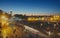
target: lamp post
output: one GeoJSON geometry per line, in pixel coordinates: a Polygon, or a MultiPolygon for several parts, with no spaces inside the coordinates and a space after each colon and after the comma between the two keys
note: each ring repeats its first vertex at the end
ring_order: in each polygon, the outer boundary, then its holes
{"type": "Polygon", "coordinates": [[[48,32],[49,38],[51,37],[51,32],[50,31],[48,32]]]}
{"type": "Polygon", "coordinates": [[[54,34],[54,38],[56,37],[56,24],[54,24],[54,31],[53,29],[54,34]]]}

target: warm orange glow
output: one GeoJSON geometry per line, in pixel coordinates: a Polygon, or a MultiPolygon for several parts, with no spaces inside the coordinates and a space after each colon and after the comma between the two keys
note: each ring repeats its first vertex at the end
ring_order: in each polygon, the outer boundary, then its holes
{"type": "Polygon", "coordinates": [[[43,17],[28,17],[27,20],[30,21],[38,21],[38,20],[42,21],[46,21],[53,22],[60,21],[60,16],[53,16],[51,17],[47,17],[49,18],[43,17]]]}
{"type": "Polygon", "coordinates": [[[44,20],[44,18],[43,16],[41,20],[44,20]]]}
{"type": "Polygon", "coordinates": [[[35,21],[39,20],[39,18],[35,18],[32,17],[27,19],[29,21],[35,21]]]}
{"type": "Polygon", "coordinates": [[[54,20],[59,20],[59,16],[54,16],[54,18],[53,16],[54,20]]]}
{"type": "Polygon", "coordinates": [[[53,18],[50,18],[51,21],[53,21],[53,18]]]}
{"type": "Polygon", "coordinates": [[[10,33],[11,35],[12,29],[9,27],[5,27],[7,28],[2,28],[2,32],[3,38],[7,38],[5,37],[9,35],[10,33]]]}

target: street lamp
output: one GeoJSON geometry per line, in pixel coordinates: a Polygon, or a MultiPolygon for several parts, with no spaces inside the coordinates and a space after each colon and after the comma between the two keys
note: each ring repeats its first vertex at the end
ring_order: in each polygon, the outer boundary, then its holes
{"type": "Polygon", "coordinates": [[[50,31],[48,32],[49,38],[51,37],[51,32],[50,31]]]}
{"type": "Polygon", "coordinates": [[[7,16],[3,15],[1,16],[1,20],[8,20],[7,16]]]}
{"type": "Polygon", "coordinates": [[[43,26],[42,22],[40,25],[43,26]]]}
{"type": "Polygon", "coordinates": [[[54,24],[54,28],[53,33],[54,31],[54,38],[57,34],[56,26],[58,25],[54,24]]]}
{"type": "Polygon", "coordinates": [[[49,31],[48,33],[50,37],[51,33],[51,32],[49,31]]]}
{"type": "Polygon", "coordinates": [[[2,26],[7,23],[8,19],[7,16],[3,15],[2,14],[1,19],[2,26]]]}

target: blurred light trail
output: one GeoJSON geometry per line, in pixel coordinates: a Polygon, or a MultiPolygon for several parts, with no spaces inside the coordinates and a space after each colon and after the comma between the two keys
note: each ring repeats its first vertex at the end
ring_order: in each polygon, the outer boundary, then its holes
{"type": "Polygon", "coordinates": [[[35,34],[37,34],[44,37],[46,37],[48,36],[35,29],[27,26],[25,25],[24,24],[25,29],[26,29],[31,32],[35,34]]]}

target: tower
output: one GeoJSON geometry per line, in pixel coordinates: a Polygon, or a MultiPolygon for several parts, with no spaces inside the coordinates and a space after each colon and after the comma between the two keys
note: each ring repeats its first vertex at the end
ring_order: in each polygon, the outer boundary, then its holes
{"type": "Polygon", "coordinates": [[[12,11],[10,11],[11,17],[12,15],[12,11]]]}

